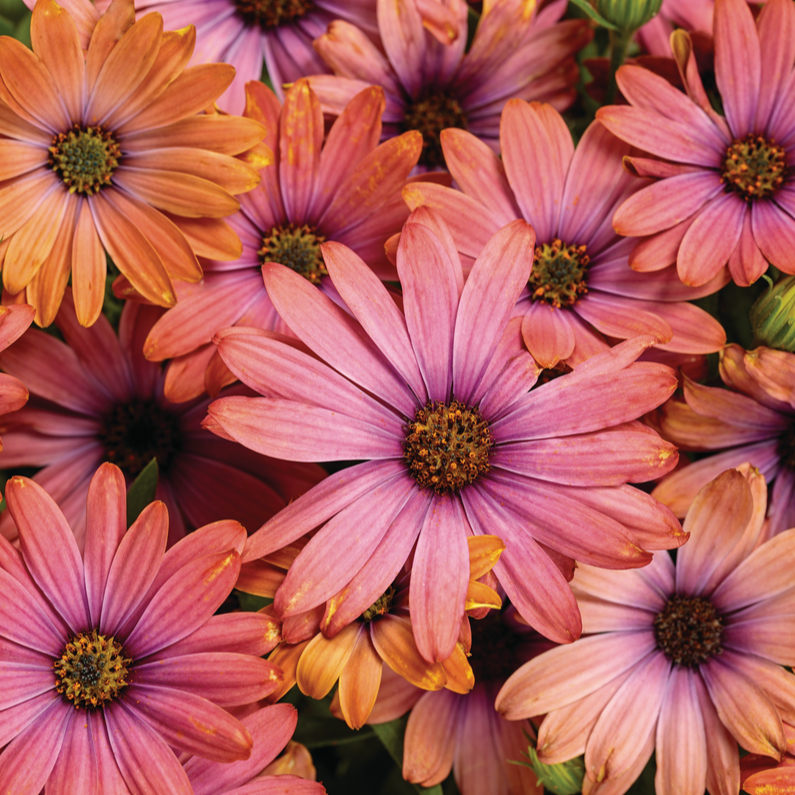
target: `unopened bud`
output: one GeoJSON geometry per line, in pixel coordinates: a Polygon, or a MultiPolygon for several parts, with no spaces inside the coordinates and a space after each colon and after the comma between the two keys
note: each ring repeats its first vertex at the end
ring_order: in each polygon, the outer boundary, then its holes
{"type": "Polygon", "coordinates": [[[585,769],[583,758],[579,757],[562,763],[548,765],[541,763],[534,747],[528,746],[528,754],[530,765],[541,783],[546,790],[557,795],[575,795],[582,791],[585,769]]]}
{"type": "Polygon", "coordinates": [[[662,4],[662,0],[592,0],[597,12],[605,19],[623,31],[632,31],[636,30],[644,25],[657,15],[662,4]]]}
{"type": "Polygon", "coordinates": [[[751,307],[750,318],[756,337],[756,344],[788,352],[795,352],[795,276],[787,276],[775,284],[766,276],[770,286],[751,307]]]}

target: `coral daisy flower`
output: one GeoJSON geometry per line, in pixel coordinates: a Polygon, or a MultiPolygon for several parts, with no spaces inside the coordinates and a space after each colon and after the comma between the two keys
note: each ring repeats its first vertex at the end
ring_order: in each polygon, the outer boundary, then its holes
{"type": "Polygon", "coordinates": [[[461,795],[541,795],[544,791],[530,767],[515,764],[527,753],[528,738],[536,735],[529,721],[507,721],[494,710],[495,695],[508,677],[527,661],[550,648],[552,644],[531,631],[510,608],[501,612],[492,610],[485,618],[469,622],[471,629],[471,655],[469,659],[475,678],[474,688],[467,695],[450,691],[424,692],[392,677],[386,679],[375,706],[373,724],[396,719],[411,709],[404,741],[403,775],[406,780],[429,787],[441,782],[453,771],[461,795]]]}
{"type": "Polygon", "coordinates": [[[333,294],[319,247],[324,240],[336,240],[353,248],[383,280],[398,278],[384,253],[383,242],[402,227],[409,213],[399,193],[420,155],[422,142],[418,132],[406,133],[379,146],[384,99],[381,88],[369,87],[351,100],[322,144],[324,124],[319,102],[306,81],[300,80],[288,91],[283,108],[269,89],[260,83],[248,83],[246,116],[266,124],[267,133],[263,143],[271,153],[268,165],[261,169],[262,182],[257,190],[241,198],[241,211],[228,221],[243,243],[243,253],[235,263],[201,260],[206,276],[199,285],[188,285],[178,304],[156,323],[144,344],[144,353],[152,360],[176,359],[169,366],[165,390],[170,399],[187,400],[208,391],[215,395],[227,373],[210,342],[216,331],[238,323],[286,332],[267,294],[261,275],[262,262],[280,262],[333,294]]]}
{"type": "Polygon", "coordinates": [[[664,404],[649,420],[661,434],[684,450],[701,451],[724,451],[697,461],[670,474],[654,490],[653,495],[683,518],[699,489],[728,467],[735,467],[746,461],[758,468],[769,482],[774,481],[768,514],[769,518],[766,534],[771,536],[795,526],[795,355],[763,348],[748,352],[733,343],[722,350],[720,358],[720,374],[728,389],[707,387],[684,378],[684,401],[673,399],[664,404]],[[782,375],[790,378],[791,384],[779,384],[782,375]]]}
{"type": "Polygon", "coordinates": [[[658,554],[648,567],[630,572],[604,572],[585,565],[576,571],[572,585],[581,607],[585,637],[572,645],[551,650],[529,662],[509,679],[497,697],[496,708],[510,720],[547,713],[539,731],[537,749],[541,762],[564,761],[585,752],[586,779],[583,791],[622,795],[632,784],[656,747],[658,794],[738,793],[740,770],[737,742],[747,750],[779,759],[787,747],[781,718],[791,720],[795,709],[795,677],[781,666],[795,663],[791,618],[795,581],[791,562],[795,549],[795,528],[757,547],[764,519],[767,491],[763,475],[747,466],[721,474],[698,494],[683,525],[692,535],[674,562],[667,553],[658,554]]]}
{"type": "Polygon", "coordinates": [[[632,196],[616,211],[613,222],[619,234],[644,237],[629,260],[637,270],[657,270],[674,262],[684,283],[695,286],[705,284],[727,266],[735,283],[745,286],[759,278],[770,262],[787,273],[795,273],[795,117],[792,112],[795,89],[795,8],[789,0],[768,0],[756,23],[745,0],[716,0],[714,20],[715,74],[726,117],[718,115],[711,107],[698,74],[688,35],[677,32],[671,42],[688,95],[646,70],[631,65],[620,68],[616,79],[630,105],[600,108],[596,117],[618,137],[664,160],[631,158],[633,169],[641,175],[656,178],[655,182],[632,196]]]}
{"type": "Polygon", "coordinates": [[[410,208],[426,205],[437,211],[448,224],[463,262],[477,256],[484,244],[501,226],[516,218],[524,218],[536,232],[533,268],[514,312],[523,317],[522,334],[530,352],[542,367],[554,367],[561,359],[572,366],[610,347],[604,336],[623,340],[643,333],[658,337],[662,350],[687,354],[717,352],[727,341],[722,327],[704,310],[684,302],[719,290],[727,281],[719,276],[697,290],[683,286],[673,267],[650,274],[637,274],[628,266],[628,256],[635,242],[619,237],[610,226],[615,207],[640,187],[640,181],[623,171],[622,159],[631,149],[596,122],[587,129],[576,150],[564,119],[549,105],[510,100],[503,110],[500,125],[501,159],[471,133],[450,128],[440,134],[445,160],[461,191],[438,185],[418,183],[404,188],[404,196],[410,208]]]}
{"type": "MultiPolygon", "coordinates": [[[[35,310],[27,305],[13,305],[5,307],[0,307],[0,352],[4,350],[16,340],[28,329],[34,318],[35,310]]],[[[0,373],[0,416],[19,410],[27,403],[29,395],[27,388],[15,377],[0,373]]],[[[0,451],[3,446],[0,442],[0,451]]]]}
{"type": "MultiPolygon", "coordinates": [[[[469,645],[469,625],[463,621],[459,639],[450,658],[441,662],[428,662],[421,656],[414,639],[409,606],[411,569],[407,566],[378,599],[358,616],[351,613],[353,600],[348,599],[348,592],[359,589],[360,582],[356,577],[345,590],[314,610],[288,617],[282,627],[282,644],[276,648],[269,659],[281,668],[284,674],[281,687],[269,697],[275,700],[297,683],[303,693],[317,699],[324,698],[339,679],[339,685],[332,705],[351,728],[358,729],[367,722],[379,692],[383,671],[390,669],[413,685],[424,690],[438,690],[444,687],[460,693],[467,693],[474,684],[472,669],[466,655],[469,645]]],[[[465,611],[469,614],[481,615],[501,605],[501,598],[485,581],[505,546],[496,536],[469,536],[468,541],[470,569],[465,611]]],[[[243,575],[236,586],[243,590],[249,589],[251,580],[243,575]]],[[[260,595],[271,595],[268,591],[257,590],[260,595]]]]}
{"type": "Polygon", "coordinates": [[[545,100],[564,110],[574,101],[579,70],[572,56],[592,38],[591,28],[583,19],[556,23],[565,10],[567,3],[555,2],[536,15],[533,0],[506,0],[485,7],[469,51],[464,53],[467,37],[467,4],[462,0],[452,0],[449,4],[457,19],[457,35],[452,43],[442,44],[432,32],[424,29],[418,0],[378,0],[378,25],[386,55],[376,48],[356,26],[336,20],[314,44],[318,52],[337,75],[309,78],[327,113],[338,114],[345,103],[369,83],[377,83],[385,88],[387,101],[383,133],[387,138],[408,130],[419,130],[425,139],[420,164],[430,170],[444,166],[438,135],[446,126],[467,129],[498,151],[498,117],[506,100],[511,97],[545,100]]]}
{"type": "Polygon", "coordinates": [[[234,587],[246,532],[237,522],[224,521],[200,529],[165,554],[169,515],[163,503],[153,502],[127,530],[125,480],[119,468],[106,463],[97,471],[88,490],[85,553],[79,551],[72,531],[55,502],[34,481],[14,476],[6,486],[6,501],[20,533],[20,552],[0,536],[0,581],[4,596],[0,626],[0,665],[3,681],[3,700],[0,709],[0,778],[6,791],[21,795],[36,795],[42,790],[68,792],[112,792],[193,793],[190,782],[174,750],[225,763],[250,757],[253,740],[247,729],[224,708],[250,704],[266,696],[277,686],[279,670],[259,656],[272,646],[272,620],[258,613],[212,616],[234,587]]]}
{"type": "Polygon", "coordinates": [[[795,791],[795,727],[784,721],[783,726],[787,744],[787,752],[777,764],[769,757],[756,754],[749,754],[741,759],[741,778],[743,791],[751,795],[792,795],[795,791]]]}
{"type": "Polygon", "coordinates": [[[260,453],[293,461],[331,460],[364,461],[334,474],[267,522],[249,541],[244,560],[253,561],[322,526],[297,557],[275,597],[275,610],[283,618],[314,608],[344,589],[355,577],[361,585],[345,597],[356,602],[355,617],[371,606],[401,569],[415,546],[409,596],[417,648],[428,661],[442,661],[451,655],[459,633],[469,582],[468,535],[497,534],[508,545],[494,571],[517,610],[544,634],[567,643],[580,633],[576,604],[557,563],[572,558],[610,567],[643,566],[652,558],[645,549],[678,546],[686,538],[668,510],[624,483],[644,481],[675,466],[676,450],[633,419],[672,393],[676,380],[669,367],[633,361],[652,340],[643,337],[581,365],[580,370],[528,393],[539,371],[521,344],[518,322],[509,322],[511,310],[529,275],[534,234],[523,220],[507,225],[485,245],[466,282],[450,232],[437,215],[433,230],[411,220],[434,215],[423,207],[404,226],[397,254],[404,312],[365,263],[339,242],[321,246],[331,281],[351,311],[352,317],[293,270],[268,262],[262,268],[271,301],[300,342],[297,347],[273,333],[240,327],[217,334],[220,355],[235,375],[266,398],[223,398],[211,404],[205,426],[260,453]]]}
{"type": "Polygon", "coordinates": [[[294,707],[288,704],[279,704],[264,707],[241,719],[242,724],[252,737],[253,745],[251,756],[247,760],[230,763],[223,763],[195,756],[184,762],[184,768],[195,795],[288,795],[322,795],[327,791],[321,784],[293,775],[269,775],[265,769],[276,757],[292,737],[297,723],[297,713],[294,707]]]}
{"type": "Polygon", "coordinates": [[[234,195],[250,190],[260,181],[257,170],[234,156],[256,145],[264,129],[252,119],[197,115],[220,95],[233,78],[233,68],[220,63],[184,70],[196,40],[193,28],[164,33],[161,16],[152,13],[134,24],[132,0],[117,0],[97,23],[85,54],[77,28],[70,14],[52,0],[41,0],[34,9],[31,24],[32,51],[13,38],[0,38],[0,111],[0,146],[4,152],[0,201],[4,286],[11,295],[25,291],[26,301],[37,309],[37,323],[48,326],[56,314],[71,272],[76,315],[83,326],[94,324],[103,306],[107,252],[131,283],[149,302],[168,307],[176,301],[171,279],[198,281],[202,273],[195,254],[203,251],[202,238],[215,235],[228,243],[231,258],[239,254],[239,242],[221,219],[240,208],[234,195]]]}
{"type": "MultiPolygon", "coordinates": [[[[160,366],[146,361],[141,353],[142,342],[161,309],[130,302],[123,309],[118,338],[104,315],[88,330],[77,325],[68,290],[55,323],[68,344],[34,328],[0,356],[0,367],[24,380],[33,396],[28,406],[5,419],[6,445],[0,456],[3,468],[12,470],[22,466],[44,466],[34,477],[57,501],[76,533],[81,547],[85,530],[85,497],[93,470],[104,460],[119,465],[129,482],[155,457],[160,471],[157,496],[170,508],[170,544],[191,529],[223,517],[232,517],[251,530],[325,476],[320,467],[270,462],[200,429],[207,401],[173,405],[163,396],[163,378],[160,366]]],[[[10,515],[0,516],[0,532],[10,539],[17,535],[10,515]]]]}

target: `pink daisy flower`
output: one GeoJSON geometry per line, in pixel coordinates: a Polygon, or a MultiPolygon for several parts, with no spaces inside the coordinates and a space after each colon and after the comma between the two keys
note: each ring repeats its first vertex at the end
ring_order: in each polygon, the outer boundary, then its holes
{"type": "Polygon", "coordinates": [[[287,744],[294,733],[298,717],[295,708],[288,704],[278,704],[262,708],[240,719],[242,724],[252,737],[254,749],[248,759],[231,763],[223,763],[195,756],[184,762],[184,768],[195,795],[322,795],[327,791],[321,784],[293,775],[269,775],[266,769],[287,744]]]}
{"type": "Polygon", "coordinates": [[[747,352],[734,343],[720,353],[720,375],[728,389],[708,387],[684,378],[684,401],[672,399],[660,408],[652,418],[652,423],[663,436],[687,451],[723,451],[685,466],[667,476],[652,493],[682,518],[700,489],[725,469],[749,462],[760,470],[768,482],[774,482],[768,513],[767,536],[773,536],[795,525],[795,355],[765,348],[747,352]]]}
{"type": "Polygon", "coordinates": [[[337,76],[313,76],[310,80],[326,112],[335,114],[357,93],[372,82],[382,86],[386,93],[383,136],[390,137],[411,129],[421,131],[424,141],[420,165],[430,170],[445,166],[438,138],[442,129],[449,127],[468,129],[499,152],[499,115],[506,100],[512,97],[547,101],[562,110],[574,101],[579,70],[572,56],[592,38],[591,28],[584,19],[559,22],[567,3],[556,0],[536,15],[535,3],[518,0],[489,4],[481,18],[470,49],[466,54],[468,5],[462,0],[450,0],[449,5],[457,20],[455,41],[442,45],[431,31],[424,29],[419,0],[378,0],[378,25],[386,56],[356,26],[338,20],[315,43],[316,49],[337,76]]]}
{"type": "Polygon", "coordinates": [[[148,793],[189,795],[193,790],[175,750],[225,763],[250,757],[253,739],[245,726],[225,709],[258,701],[275,689],[281,672],[259,657],[275,644],[272,619],[256,613],[213,615],[235,585],[246,530],[236,522],[224,521],[200,529],[167,552],[168,511],[161,501],[149,505],[127,531],[124,474],[108,463],[95,473],[88,491],[85,551],[81,554],[67,521],[51,497],[33,481],[16,476],[7,483],[6,500],[20,534],[20,552],[0,536],[0,583],[4,597],[0,627],[0,666],[4,685],[0,714],[0,776],[4,789],[17,795],[36,795],[46,786],[47,793],[148,793]]]}
{"type": "Polygon", "coordinates": [[[564,119],[549,105],[510,100],[503,110],[500,125],[501,159],[469,132],[447,128],[440,136],[447,166],[461,190],[419,182],[403,189],[409,207],[427,206],[437,211],[448,224],[463,262],[470,262],[500,227],[519,217],[530,223],[537,234],[530,280],[520,295],[514,313],[522,318],[522,335],[531,354],[542,367],[553,367],[561,360],[572,366],[610,347],[610,342],[643,334],[655,335],[664,351],[685,354],[702,354],[718,351],[727,341],[722,327],[707,312],[685,301],[719,290],[728,280],[719,275],[698,290],[683,286],[673,266],[651,274],[637,274],[629,267],[628,257],[635,243],[614,233],[611,222],[615,207],[640,188],[639,181],[623,171],[622,159],[631,149],[596,122],[587,129],[576,150],[564,119]]]}
{"type": "Polygon", "coordinates": [[[171,400],[189,400],[207,391],[215,395],[231,376],[216,354],[211,341],[216,331],[236,324],[287,332],[267,294],[261,275],[262,262],[281,262],[334,296],[319,247],[325,239],[345,243],[369,263],[379,278],[396,280],[396,271],[384,255],[383,242],[402,227],[409,213],[399,194],[420,155],[422,141],[418,132],[408,132],[379,146],[384,99],[381,88],[367,88],[350,101],[323,142],[324,122],[318,99],[302,79],[288,91],[283,108],[272,92],[260,83],[247,84],[247,116],[265,124],[267,131],[263,144],[270,153],[270,164],[260,170],[261,186],[241,202],[241,211],[228,220],[243,244],[243,254],[234,262],[202,260],[205,277],[198,285],[186,285],[177,306],[158,320],[145,341],[144,352],[150,360],[172,359],[166,379],[166,393],[171,400]]]}
{"type": "Polygon", "coordinates": [[[494,710],[494,699],[504,681],[524,663],[554,645],[530,630],[509,606],[507,612],[492,611],[485,618],[469,622],[472,637],[469,661],[475,676],[475,686],[467,695],[445,690],[434,692],[423,691],[394,676],[384,678],[370,723],[379,723],[393,720],[411,710],[404,740],[403,776],[406,780],[428,787],[441,783],[453,771],[460,795],[543,795],[544,790],[530,767],[515,764],[527,753],[528,738],[536,735],[529,721],[507,721],[494,710]]]}
{"type": "MultiPolygon", "coordinates": [[[[18,304],[10,306],[0,307],[0,352],[4,350],[21,336],[29,327],[35,317],[35,309],[25,304],[18,304]]],[[[27,388],[16,378],[10,375],[0,374],[0,416],[19,410],[27,403],[29,396],[27,388]]],[[[3,446],[0,442],[0,451],[3,446]]]]}
{"type": "Polygon", "coordinates": [[[795,548],[795,528],[756,548],[764,519],[767,492],[763,476],[746,465],[741,472],[728,470],[703,489],[692,505],[683,527],[691,533],[690,542],[677,551],[676,565],[667,553],[658,554],[648,567],[629,572],[604,572],[586,565],[578,569],[572,583],[582,612],[585,637],[570,646],[555,648],[529,662],[510,678],[497,697],[496,708],[512,721],[546,713],[539,731],[537,750],[542,763],[563,761],[585,753],[586,777],[582,794],[620,795],[628,790],[656,748],[658,795],[703,795],[705,788],[711,793],[739,793],[740,768],[737,742],[748,751],[779,759],[787,748],[781,720],[795,717],[795,677],[781,666],[795,663],[791,624],[795,578],[791,563],[795,548]]]}
{"type": "MultiPolygon", "coordinates": [[[[104,315],[88,330],[77,324],[69,290],[55,321],[67,344],[44,332],[32,328],[14,346],[0,354],[0,367],[25,382],[33,396],[28,406],[5,419],[5,445],[0,459],[5,470],[29,465],[43,467],[33,478],[56,500],[76,534],[82,549],[86,525],[86,495],[93,472],[105,460],[121,467],[129,484],[153,457],[158,459],[160,474],[157,495],[168,507],[170,515],[169,544],[173,544],[190,529],[224,517],[234,517],[251,531],[324,476],[320,467],[272,462],[252,454],[201,429],[208,401],[173,405],[163,395],[163,375],[160,366],[146,361],[140,351],[143,340],[162,309],[130,302],[123,308],[118,337],[104,315]]],[[[0,534],[13,540],[17,531],[9,514],[0,515],[0,534]]]]}
{"type": "Polygon", "coordinates": [[[643,238],[629,258],[633,268],[644,271],[662,269],[675,261],[681,281],[692,286],[704,285],[727,267],[735,283],[745,286],[757,280],[766,269],[768,260],[786,273],[795,273],[795,184],[795,102],[795,8],[789,0],[768,0],[756,23],[745,0],[716,0],[714,22],[716,79],[726,116],[720,116],[712,109],[698,73],[689,38],[684,32],[675,34],[673,52],[687,90],[687,96],[647,70],[632,65],[620,68],[617,81],[630,106],[610,106],[598,110],[597,119],[623,140],[662,159],[630,158],[630,165],[638,175],[655,178],[654,182],[625,201],[617,210],[612,223],[619,234],[643,238]]]}
{"type": "Polygon", "coordinates": [[[523,220],[507,225],[486,244],[466,280],[448,228],[423,207],[404,226],[397,256],[404,312],[370,268],[350,250],[338,243],[323,243],[323,255],[333,284],[349,308],[351,316],[294,271],[268,262],[262,270],[271,300],[300,343],[267,332],[237,327],[217,334],[219,353],[235,375],[265,397],[226,397],[211,404],[205,426],[262,454],[295,461],[356,460],[364,462],[336,473],[284,509],[255,533],[246,549],[245,561],[261,558],[320,527],[296,559],[276,595],[274,607],[282,618],[311,609],[340,593],[356,577],[357,587],[339,595],[351,615],[360,615],[379,598],[414,550],[410,598],[415,638],[422,656],[431,661],[445,660],[454,649],[464,611],[469,579],[468,535],[497,534],[508,546],[494,571],[517,610],[546,635],[566,643],[580,634],[576,604],[556,561],[566,570],[570,558],[618,568],[646,565],[652,556],[645,550],[677,546],[686,538],[668,510],[628,485],[668,471],[676,463],[676,450],[633,419],[672,393],[676,379],[669,367],[633,362],[652,339],[640,338],[582,365],[580,371],[528,392],[539,371],[521,344],[518,322],[509,322],[512,308],[529,275],[534,234],[523,220]]]}

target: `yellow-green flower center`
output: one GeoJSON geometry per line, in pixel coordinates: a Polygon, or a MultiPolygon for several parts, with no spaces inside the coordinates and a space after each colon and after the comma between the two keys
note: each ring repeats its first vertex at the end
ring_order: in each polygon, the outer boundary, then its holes
{"type": "Polygon", "coordinates": [[[77,708],[96,708],[114,700],[128,684],[129,668],[132,663],[132,659],[124,657],[122,645],[112,637],[107,638],[94,630],[89,634],[79,633],[68,643],[59,659],[55,661],[53,666],[56,680],[56,690],[77,708]]]}
{"type": "Polygon", "coordinates": [[[668,601],[662,612],[654,618],[654,631],[658,647],[676,665],[693,668],[722,652],[721,642],[724,622],[711,602],[703,597],[690,597],[674,595],[668,601]]]}
{"type": "Polygon", "coordinates": [[[263,239],[263,246],[258,252],[260,262],[275,262],[285,265],[314,284],[319,284],[323,276],[328,275],[319,246],[326,240],[324,236],[317,234],[316,227],[305,225],[285,224],[273,228],[263,239]]]}
{"type": "Polygon", "coordinates": [[[362,614],[361,620],[368,623],[385,615],[389,612],[395,593],[395,586],[390,586],[385,593],[362,614]]]}
{"type": "Polygon", "coordinates": [[[288,24],[297,21],[307,14],[313,8],[314,4],[311,0],[234,0],[238,13],[249,25],[259,25],[264,31],[284,24],[288,24]]]}
{"type": "Polygon", "coordinates": [[[727,149],[723,165],[721,181],[725,184],[727,191],[733,191],[747,202],[770,197],[782,185],[787,173],[787,163],[785,150],[771,139],[767,139],[760,135],[748,134],[743,138],[734,141],[727,149]]]}
{"type": "Polygon", "coordinates": [[[467,120],[459,102],[447,93],[437,93],[408,104],[402,127],[403,131],[417,130],[423,135],[423,148],[418,164],[431,168],[444,167],[445,161],[440,138],[441,131],[449,127],[467,130],[467,120]]]}
{"type": "Polygon", "coordinates": [[[560,239],[556,239],[550,244],[543,244],[535,247],[533,265],[528,284],[532,300],[543,301],[557,308],[572,306],[579,297],[587,293],[586,274],[590,259],[586,252],[586,246],[565,245],[560,239]]]}
{"type": "Polygon", "coordinates": [[[476,408],[470,408],[453,399],[450,403],[432,402],[417,410],[414,421],[407,425],[404,446],[404,459],[412,476],[419,486],[433,490],[439,494],[459,490],[490,470],[489,456],[493,441],[489,425],[476,408]]]}
{"type": "Polygon", "coordinates": [[[121,157],[121,150],[112,133],[100,127],[89,127],[85,129],[76,124],[70,131],[55,136],[49,149],[50,155],[47,163],[63,181],[70,193],[77,193],[83,195],[93,195],[99,192],[103,187],[111,184],[111,179],[121,157]]]}

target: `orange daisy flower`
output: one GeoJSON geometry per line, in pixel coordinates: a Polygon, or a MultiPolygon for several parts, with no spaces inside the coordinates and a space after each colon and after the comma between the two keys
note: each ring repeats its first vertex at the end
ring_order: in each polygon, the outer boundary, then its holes
{"type": "Polygon", "coordinates": [[[82,18],[80,29],[71,15],[52,0],[39,0],[31,18],[32,51],[12,38],[0,37],[0,245],[4,287],[12,296],[24,292],[26,301],[37,309],[36,322],[47,326],[55,317],[71,272],[76,313],[81,325],[92,325],[102,310],[106,275],[106,251],[140,294],[155,305],[172,306],[176,299],[171,279],[197,282],[203,275],[195,255],[234,260],[241,252],[240,240],[221,218],[239,210],[235,195],[251,190],[260,180],[257,170],[236,156],[257,145],[265,129],[252,119],[199,114],[219,97],[234,78],[234,69],[226,64],[209,64],[186,69],[195,45],[195,28],[166,33],[159,14],[150,14],[135,23],[133,0],[115,0],[87,38],[82,18]]]}

